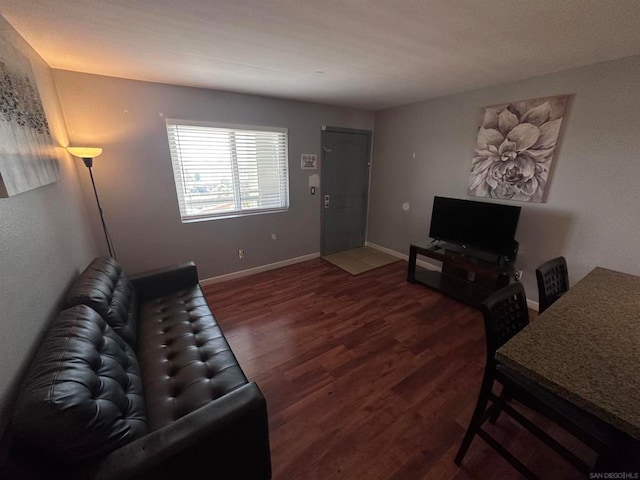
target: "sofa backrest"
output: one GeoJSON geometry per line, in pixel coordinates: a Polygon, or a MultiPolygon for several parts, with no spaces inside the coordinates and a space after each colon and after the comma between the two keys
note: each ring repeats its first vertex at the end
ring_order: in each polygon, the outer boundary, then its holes
{"type": "Polygon", "coordinates": [[[111,257],[96,257],[79,276],[70,289],[66,297],[65,306],[70,307],[77,305],[87,305],[100,314],[103,318],[132,348],[136,349],[137,331],[137,301],[134,288],[130,280],[126,276],[117,261],[111,257]]]}
{"type": "Polygon", "coordinates": [[[48,329],[29,368],[18,395],[12,426],[13,436],[39,450],[42,454],[60,462],[70,464],[103,455],[146,434],[148,430],[139,365],[134,352],[97,313],[88,307],[81,305],[62,311],[48,329]]]}

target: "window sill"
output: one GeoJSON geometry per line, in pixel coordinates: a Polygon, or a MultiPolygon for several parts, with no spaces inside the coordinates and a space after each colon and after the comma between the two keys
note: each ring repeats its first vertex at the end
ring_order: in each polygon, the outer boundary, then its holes
{"type": "Polygon", "coordinates": [[[289,208],[284,208],[282,209],[275,209],[245,212],[230,212],[226,214],[211,216],[193,217],[181,218],[181,222],[184,224],[211,221],[223,219],[238,218],[269,214],[285,213],[289,211],[289,208]]]}

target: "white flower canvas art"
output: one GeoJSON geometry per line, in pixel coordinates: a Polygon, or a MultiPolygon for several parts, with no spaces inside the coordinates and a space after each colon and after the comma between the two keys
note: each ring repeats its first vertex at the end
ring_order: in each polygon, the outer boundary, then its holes
{"type": "Polygon", "coordinates": [[[29,60],[0,36],[0,197],[9,197],[57,181],[59,177],[59,167],[55,147],[29,60]]]}
{"type": "Polygon", "coordinates": [[[567,104],[569,100],[569,94],[521,101],[483,108],[472,162],[468,192],[470,196],[485,197],[504,200],[513,200],[540,203],[543,199],[567,104]]]}

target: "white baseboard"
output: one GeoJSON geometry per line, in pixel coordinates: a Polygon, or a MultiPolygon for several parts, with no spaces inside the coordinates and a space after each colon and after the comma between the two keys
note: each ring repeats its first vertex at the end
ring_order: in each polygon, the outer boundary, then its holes
{"type": "MultiPolygon", "coordinates": [[[[367,241],[365,245],[380,251],[404,260],[408,262],[408,255],[396,251],[367,241]]],[[[441,271],[441,267],[439,267],[425,261],[418,259],[416,262],[417,265],[424,268],[436,271],[441,271]]],[[[528,308],[535,311],[539,311],[539,306],[538,302],[527,299],[527,304],[528,308]]]]}
{"type": "MultiPolygon", "coordinates": [[[[227,274],[200,280],[200,285],[205,286],[247,276],[311,260],[320,257],[320,252],[314,253],[270,264],[260,266],[227,274]]],[[[396,251],[367,241],[365,245],[408,262],[408,255],[396,251]]],[[[436,271],[441,271],[441,267],[435,265],[419,259],[415,262],[420,267],[436,271]]],[[[539,311],[539,306],[538,302],[527,299],[527,304],[529,308],[535,311],[539,311]]]]}
{"type": "Polygon", "coordinates": [[[527,299],[527,304],[528,308],[537,312],[539,312],[539,303],[531,300],[527,299]]]}
{"type": "Polygon", "coordinates": [[[271,270],[311,260],[320,257],[320,252],[310,254],[293,258],[270,264],[260,266],[227,274],[200,280],[200,285],[205,286],[229,280],[243,277],[271,270]]]}
{"type": "MultiPolygon", "coordinates": [[[[409,256],[388,248],[370,242],[366,242],[365,245],[385,253],[404,260],[408,261],[409,256]]],[[[435,265],[427,262],[423,260],[417,259],[416,264],[421,267],[431,270],[437,271],[441,271],[441,267],[435,265]]]]}

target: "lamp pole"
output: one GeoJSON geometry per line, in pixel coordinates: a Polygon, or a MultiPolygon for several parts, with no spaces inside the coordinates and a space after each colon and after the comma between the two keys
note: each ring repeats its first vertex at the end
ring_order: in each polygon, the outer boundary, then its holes
{"type": "Polygon", "coordinates": [[[111,257],[115,258],[107,228],[104,217],[104,213],[102,208],[100,202],[92,171],[92,158],[82,158],[89,171],[91,181],[97,204],[104,233],[109,253],[111,257]]]}
{"type": "Polygon", "coordinates": [[[67,151],[73,155],[82,159],[86,167],[88,168],[93,189],[106,241],[109,253],[112,258],[116,259],[115,249],[113,246],[106,223],[103,210],[99,198],[92,171],[93,159],[102,153],[102,148],[90,147],[67,147],[67,151]]]}

